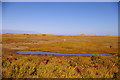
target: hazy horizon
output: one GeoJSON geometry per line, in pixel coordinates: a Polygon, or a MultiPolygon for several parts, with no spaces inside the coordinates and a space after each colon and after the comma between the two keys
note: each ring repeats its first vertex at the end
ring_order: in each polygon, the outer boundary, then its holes
{"type": "Polygon", "coordinates": [[[2,5],[2,24],[3,28],[2,29],[2,33],[14,33],[33,34],[45,34],[64,35],[77,35],[81,34],[90,35],[90,34],[97,35],[118,35],[118,2],[3,2],[2,5]]]}
{"type": "MultiPolygon", "coordinates": [[[[108,36],[106,35],[115,36],[120,36],[118,35],[114,35],[106,34],[102,35],[96,34],[48,34],[49,35],[65,35],[65,36],[69,35],[73,36],[78,35],[89,35],[102,36],[108,36]]],[[[17,33],[13,32],[0,32],[3,34],[45,34],[43,33],[30,33],[32,32],[25,33],[27,32],[23,33],[22,32],[20,33],[19,33],[15,32],[17,33]]],[[[46,34],[46,35],[47,35],[47,34],[46,34]]]]}

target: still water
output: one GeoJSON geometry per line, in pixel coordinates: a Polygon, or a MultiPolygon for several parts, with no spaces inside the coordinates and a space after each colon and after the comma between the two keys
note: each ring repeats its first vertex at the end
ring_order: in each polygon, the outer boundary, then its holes
{"type": "MultiPolygon", "coordinates": [[[[77,55],[84,56],[92,56],[94,54],[76,54],[64,53],[60,53],[48,52],[36,51],[17,51],[17,53],[22,54],[41,54],[54,55],[68,55],[79,56],[77,55]]],[[[112,55],[110,54],[97,54],[100,55],[112,55]]]]}

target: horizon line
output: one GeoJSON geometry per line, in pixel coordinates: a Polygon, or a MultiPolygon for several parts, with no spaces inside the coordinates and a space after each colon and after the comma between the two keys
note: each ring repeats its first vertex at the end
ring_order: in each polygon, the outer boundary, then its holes
{"type": "Polygon", "coordinates": [[[53,35],[71,35],[72,36],[77,35],[81,35],[85,36],[85,35],[98,36],[108,36],[106,35],[111,36],[118,36],[120,35],[115,35],[107,34],[101,35],[103,34],[99,35],[101,34],[97,35],[99,34],[83,34],[85,33],[77,34],[57,34],[45,33],[21,33],[9,32],[0,32],[0,34],[40,34],[53,35]]]}

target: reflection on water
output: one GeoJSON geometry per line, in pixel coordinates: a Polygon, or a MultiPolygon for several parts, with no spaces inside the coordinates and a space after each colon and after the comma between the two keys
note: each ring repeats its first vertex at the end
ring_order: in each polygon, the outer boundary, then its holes
{"type": "MultiPolygon", "coordinates": [[[[79,56],[77,55],[84,56],[92,56],[94,54],[76,54],[64,53],[60,53],[48,52],[36,51],[17,51],[17,53],[22,54],[41,54],[54,55],[68,55],[79,56]]],[[[97,54],[100,55],[112,55],[110,54],[97,54]]]]}

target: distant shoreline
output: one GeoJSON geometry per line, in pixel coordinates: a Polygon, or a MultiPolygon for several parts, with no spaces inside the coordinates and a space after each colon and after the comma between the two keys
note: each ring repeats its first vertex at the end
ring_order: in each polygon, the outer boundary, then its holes
{"type": "Polygon", "coordinates": [[[101,35],[89,34],[90,35],[82,34],[73,35],[69,35],[65,34],[67,35],[63,35],[59,34],[61,35],[53,34],[41,34],[43,33],[39,34],[36,34],[32,33],[34,34],[30,33],[0,33],[1,34],[5,34],[9,35],[7,34],[18,35],[43,35],[47,36],[51,35],[52,37],[52,35],[57,36],[113,36],[118,37],[120,35],[111,35],[107,34],[105,35],[101,35]]]}

